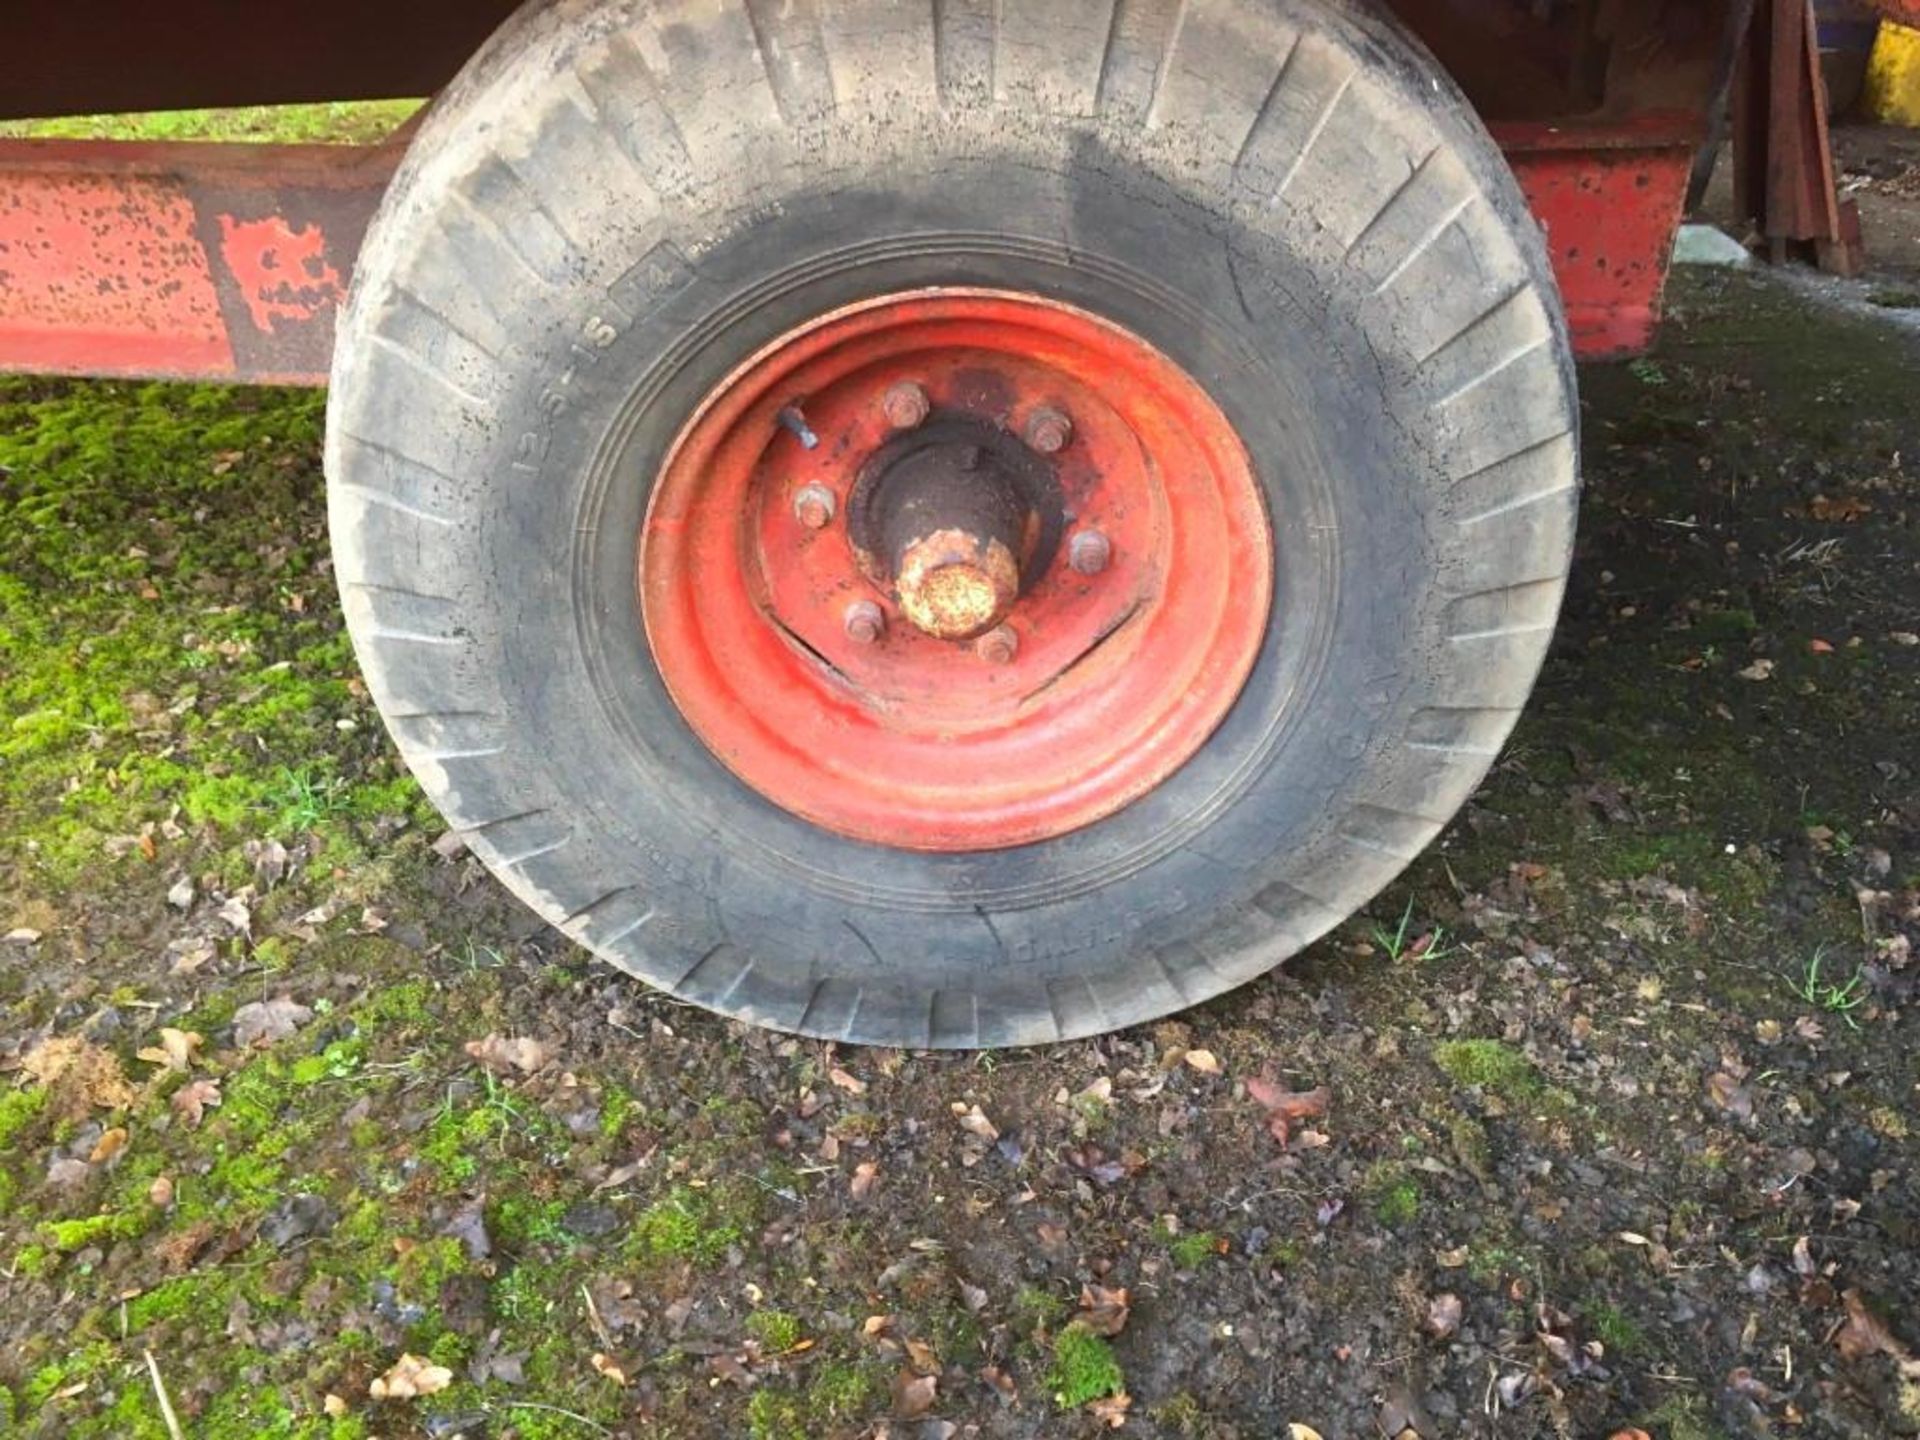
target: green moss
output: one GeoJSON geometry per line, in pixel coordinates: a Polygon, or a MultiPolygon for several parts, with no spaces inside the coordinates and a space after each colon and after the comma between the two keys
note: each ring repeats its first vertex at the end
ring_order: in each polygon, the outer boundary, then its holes
{"type": "Polygon", "coordinates": [[[40,1231],[56,1251],[69,1254],[92,1245],[133,1238],[144,1232],[151,1222],[151,1213],[132,1211],[102,1214],[84,1218],[43,1222],[40,1231]]]}
{"type": "Polygon", "coordinates": [[[212,1329],[224,1324],[229,1301],[228,1288],[212,1276],[188,1275],[164,1282],[127,1302],[126,1321],[128,1332],[135,1334],[171,1320],[189,1318],[194,1320],[196,1329],[205,1326],[212,1329]]]}
{"type": "Polygon", "coordinates": [[[790,1393],[764,1387],[753,1392],[747,1407],[748,1433],[750,1440],[810,1440],[812,1433],[807,1423],[806,1408],[800,1398],[790,1393]]]}
{"type": "Polygon", "coordinates": [[[1267,1263],[1277,1269],[1287,1269],[1297,1264],[1302,1256],[1302,1248],[1298,1241],[1288,1238],[1275,1238],[1269,1242],[1263,1253],[1267,1263]]]}
{"type": "Polygon", "coordinates": [[[246,876],[245,841],[312,829],[325,854],[367,855],[358,826],[405,795],[401,771],[379,746],[369,703],[350,688],[351,654],[328,585],[313,583],[320,554],[319,491],[311,465],[287,464],[287,456],[318,453],[322,395],[158,385],[110,386],[0,378],[0,620],[0,853],[65,884],[114,855],[138,856],[129,839],[177,816],[208,845],[195,862],[230,878],[246,876]],[[319,756],[296,770],[267,757],[319,756]]]}
{"type": "Polygon", "coordinates": [[[349,1078],[359,1069],[364,1060],[366,1042],[359,1036],[332,1042],[319,1054],[303,1056],[292,1063],[287,1076],[294,1085],[308,1085],[331,1079],[337,1080],[349,1078]]]}
{"type": "Polygon", "coordinates": [[[1195,1231],[1179,1236],[1169,1246],[1169,1254],[1178,1267],[1185,1270],[1196,1270],[1215,1255],[1218,1249],[1218,1238],[1210,1231],[1195,1231]]]}
{"type": "Polygon", "coordinates": [[[1705,1403],[1696,1397],[1673,1397],[1664,1402],[1659,1408],[1646,1415],[1643,1425],[1663,1440],[1725,1440],[1725,1433],[1707,1417],[1705,1403]]]}
{"type": "Polygon", "coordinates": [[[729,1219],[711,1191],[678,1185],[666,1196],[647,1207],[635,1220],[630,1241],[641,1258],[688,1260],[700,1265],[717,1264],[743,1237],[743,1230],[729,1219]]]}
{"type": "Polygon", "coordinates": [[[94,1341],[70,1350],[58,1359],[42,1366],[29,1377],[22,1391],[23,1408],[30,1413],[38,1412],[60,1391],[76,1383],[90,1380],[108,1370],[116,1360],[115,1348],[106,1341],[94,1341]]]}
{"type": "Polygon", "coordinates": [[[1510,1100],[1524,1100],[1538,1095],[1543,1087],[1537,1071],[1522,1054],[1501,1042],[1489,1038],[1443,1042],[1434,1049],[1434,1060],[1454,1083],[1464,1088],[1477,1088],[1510,1100]]]}
{"type": "Polygon", "coordinates": [[[798,1317],[786,1312],[775,1310],[760,1310],[749,1315],[745,1323],[748,1333],[760,1341],[764,1348],[776,1354],[792,1350],[803,1338],[802,1326],[798,1317]]]}
{"type": "Polygon", "coordinates": [[[441,1236],[406,1246],[400,1250],[389,1272],[403,1295],[414,1297],[430,1304],[435,1301],[442,1285],[449,1279],[467,1270],[468,1262],[461,1241],[449,1236],[441,1236]]]}
{"type": "Polygon", "coordinates": [[[54,1255],[45,1245],[29,1244],[16,1253],[13,1267],[16,1273],[27,1278],[41,1278],[48,1272],[54,1260],[54,1255]]]}
{"type": "Polygon", "coordinates": [[[1420,1187],[1409,1175],[1400,1174],[1372,1188],[1372,1201],[1375,1214],[1382,1224],[1396,1228],[1408,1225],[1417,1219],[1421,1208],[1422,1199],[1420,1187]]]}
{"type": "Polygon", "coordinates": [[[43,1112],[47,1102],[47,1093],[44,1087],[10,1090],[0,1094],[0,1153],[10,1149],[14,1143],[43,1112]]]}
{"type": "Polygon", "coordinates": [[[869,1369],[856,1364],[828,1361],[817,1368],[808,1387],[807,1396],[809,1413],[817,1420],[843,1421],[855,1418],[874,1407],[884,1394],[884,1387],[869,1369]]]}
{"type": "Polygon", "coordinates": [[[417,100],[335,102],[120,114],[31,121],[11,121],[0,125],[0,137],[16,138],[136,140],[205,140],[290,143],[370,143],[387,135],[420,108],[417,100]]]}
{"type": "Polygon", "coordinates": [[[1077,1408],[1093,1400],[1125,1392],[1124,1374],[1108,1342],[1077,1321],[1063,1328],[1055,1340],[1052,1362],[1046,1376],[1046,1384],[1056,1404],[1065,1409],[1077,1408]]]}
{"type": "Polygon", "coordinates": [[[1067,1317],[1071,1308],[1067,1300],[1055,1292],[1030,1284],[1022,1284],[1016,1292],[1013,1301],[1013,1322],[1015,1330],[1028,1336],[1049,1331],[1067,1317]]]}
{"type": "MultiPolygon", "coordinates": [[[[416,1030],[434,1027],[444,1022],[443,996],[434,984],[427,980],[416,979],[380,988],[354,1007],[353,1016],[364,1029],[373,1030],[389,1027],[416,1030]]],[[[358,939],[341,948],[341,959],[349,963],[366,963],[369,941],[358,939]]],[[[383,955],[392,949],[392,942],[372,941],[371,947],[383,955]]]]}
{"type": "Polygon", "coordinates": [[[1585,1316],[1595,1337],[1600,1340],[1607,1350],[1617,1355],[1632,1355],[1645,1347],[1645,1333],[1627,1314],[1610,1302],[1598,1301],[1585,1307],[1585,1316]]]}
{"type": "Polygon", "coordinates": [[[610,1084],[602,1089],[598,1129],[604,1139],[614,1140],[619,1138],[636,1108],[636,1102],[630,1092],[618,1084],[610,1084]]]}

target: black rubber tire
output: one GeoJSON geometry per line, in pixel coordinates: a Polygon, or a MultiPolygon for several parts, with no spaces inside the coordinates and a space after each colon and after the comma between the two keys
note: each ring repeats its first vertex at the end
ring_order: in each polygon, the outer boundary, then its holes
{"type": "Polygon", "coordinates": [[[367,680],[401,750],[434,801],[510,889],[584,946],[675,995],[759,1024],[854,1042],[993,1047],[1087,1035],[1176,1011],[1260,974],[1359,908],[1424,847],[1483,777],[1534,681],[1560,602],[1576,511],[1577,413],[1568,339],[1536,225],[1477,117],[1415,41],[1374,11],[1294,0],[561,0],[521,11],[435,105],[370,232],[338,339],[328,431],[331,529],[345,612],[367,680]],[[633,594],[634,543],[651,475],[697,398],[743,357],[796,323],[855,299],[938,282],[1032,290],[1072,301],[1145,335],[1206,385],[1248,443],[1274,519],[1277,583],[1265,646],[1241,700],[1200,754],[1154,792],[1108,819],[1052,841],[979,855],[919,854],[841,840],[775,809],[718,765],[677,715],[649,658],[633,594]]]}

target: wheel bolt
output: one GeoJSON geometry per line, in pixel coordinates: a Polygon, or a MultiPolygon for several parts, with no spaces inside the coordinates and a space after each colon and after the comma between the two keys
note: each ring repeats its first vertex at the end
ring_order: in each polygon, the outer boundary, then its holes
{"type": "Polygon", "coordinates": [[[1073,428],[1070,418],[1063,412],[1051,407],[1041,407],[1031,414],[1025,428],[1025,438],[1029,447],[1043,454],[1057,453],[1069,443],[1073,428]]]}
{"type": "Polygon", "coordinates": [[[1016,632],[1010,626],[1000,625],[979,636],[974,643],[976,653],[979,658],[991,664],[1006,664],[1011,662],[1017,653],[1018,639],[1016,632]]]}
{"type": "Polygon", "coordinates": [[[816,484],[809,484],[800,488],[795,494],[793,500],[793,512],[797,520],[805,527],[812,530],[822,529],[833,520],[836,509],[836,501],[833,492],[824,486],[816,484]]]}
{"type": "Polygon", "coordinates": [[[889,424],[897,429],[909,429],[920,425],[930,413],[930,400],[921,385],[911,381],[901,381],[889,387],[882,398],[882,409],[889,424]]]}
{"type": "Polygon", "coordinates": [[[1102,572],[1111,561],[1112,545],[1107,536],[1099,529],[1087,529],[1074,534],[1069,543],[1068,558],[1071,568],[1079,574],[1091,576],[1102,572]]]}
{"type": "Polygon", "coordinates": [[[869,645],[877,642],[886,630],[886,617],[879,605],[869,600],[860,600],[848,605],[844,613],[843,622],[846,636],[856,644],[869,645]]]}

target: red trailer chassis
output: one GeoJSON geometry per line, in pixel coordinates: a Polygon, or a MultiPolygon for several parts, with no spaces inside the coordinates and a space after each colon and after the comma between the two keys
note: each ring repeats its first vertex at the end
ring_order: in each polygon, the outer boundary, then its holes
{"type": "MultiPolygon", "coordinates": [[[[1749,0],[1396,0],[1394,7],[1451,71],[1499,140],[1547,236],[1577,354],[1592,358],[1632,354],[1650,343],[1692,159],[1737,68],[1745,138],[1741,197],[1771,237],[1830,244],[1845,230],[1825,164],[1825,117],[1814,74],[1806,0],[1759,0],[1758,42],[1740,59],[1749,0]]],[[[0,370],[319,384],[327,377],[334,321],[366,226],[405,147],[402,135],[374,147],[0,140],[0,370]]],[[[0,54],[32,58],[0,86],[0,117],[433,94],[513,6],[503,0],[427,0],[400,8],[348,0],[315,29],[288,5],[261,3],[237,26],[225,0],[101,7],[24,0],[0,11],[0,54]]],[[[1920,0],[1884,0],[1914,19],[1920,0]]]]}

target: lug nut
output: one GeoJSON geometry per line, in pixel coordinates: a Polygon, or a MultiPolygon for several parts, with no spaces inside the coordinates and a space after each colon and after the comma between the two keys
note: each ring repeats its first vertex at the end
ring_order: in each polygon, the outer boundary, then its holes
{"type": "Polygon", "coordinates": [[[1043,454],[1057,453],[1069,443],[1073,428],[1070,418],[1063,412],[1051,407],[1042,407],[1032,412],[1025,429],[1025,438],[1029,447],[1043,454]]]}
{"type": "Polygon", "coordinates": [[[843,622],[846,636],[856,644],[869,645],[877,642],[886,630],[886,617],[879,605],[869,599],[851,603],[844,612],[843,622]]]}
{"type": "Polygon", "coordinates": [[[1017,653],[1018,639],[1016,632],[1010,626],[1000,625],[988,631],[975,640],[975,650],[979,658],[991,664],[1006,664],[1011,662],[1017,653]]]}
{"type": "Polygon", "coordinates": [[[930,413],[930,400],[921,385],[911,381],[901,381],[889,387],[882,398],[882,409],[889,424],[897,429],[909,429],[920,425],[930,413]]]}
{"type": "Polygon", "coordinates": [[[824,486],[817,484],[809,484],[800,488],[795,494],[793,500],[793,512],[797,520],[805,527],[812,530],[820,530],[833,520],[836,509],[836,501],[833,492],[824,486]]]}
{"type": "Polygon", "coordinates": [[[1069,542],[1068,557],[1070,567],[1079,574],[1091,576],[1102,572],[1110,562],[1112,553],[1111,542],[1103,532],[1097,529],[1089,529],[1075,533],[1069,542]]]}

